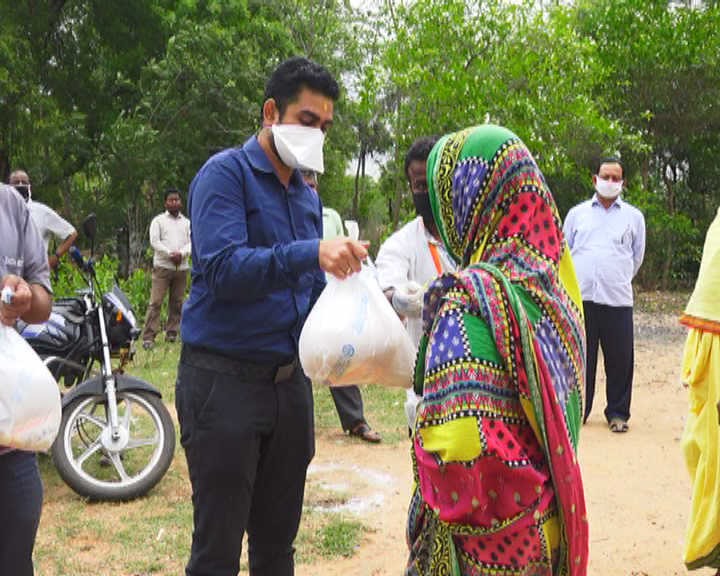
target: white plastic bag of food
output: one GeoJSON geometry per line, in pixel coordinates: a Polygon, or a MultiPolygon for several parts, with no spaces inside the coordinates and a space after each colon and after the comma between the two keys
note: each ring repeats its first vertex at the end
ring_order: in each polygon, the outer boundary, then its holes
{"type": "Polygon", "coordinates": [[[331,278],[307,319],[299,340],[299,355],[305,373],[314,383],[335,386],[370,384],[407,388],[411,383],[415,357],[415,350],[411,339],[389,302],[378,286],[371,269],[367,265],[363,265],[362,271],[345,280],[331,278]]]}
{"type": "Polygon", "coordinates": [[[61,402],[59,388],[51,373],[27,342],[13,329],[0,324],[0,445],[24,450],[39,451],[47,450],[52,444],[58,431],[61,419],[61,402]]]}

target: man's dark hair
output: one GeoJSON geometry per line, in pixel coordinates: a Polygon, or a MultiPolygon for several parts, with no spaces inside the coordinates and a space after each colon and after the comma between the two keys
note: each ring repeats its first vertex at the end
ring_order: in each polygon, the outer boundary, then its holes
{"type": "Polygon", "coordinates": [[[174,194],[180,196],[180,193],[178,189],[174,188],[169,188],[164,191],[164,199],[166,202],[169,196],[174,194]]]}
{"type": "Polygon", "coordinates": [[[599,158],[596,166],[595,175],[599,174],[601,166],[604,164],[616,164],[620,165],[622,173],[623,179],[625,176],[625,169],[623,164],[620,159],[614,156],[607,156],[599,158]]]}
{"type": "Polygon", "coordinates": [[[275,102],[281,118],[289,105],[296,100],[300,91],[304,87],[322,94],[335,101],[339,98],[339,86],[328,70],[322,66],[304,57],[293,57],[279,64],[272,73],[266,85],[263,103],[272,97],[275,102]]]}
{"type": "Polygon", "coordinates": [[[432,149],[440,137],[433,135],[433,136],[429,136],[417,138],[411,145],[406,154],[404,162],[404,172],[409,181],[409,176],[408,171],[410,163],[414,161],[426,162],[432,149]]]}

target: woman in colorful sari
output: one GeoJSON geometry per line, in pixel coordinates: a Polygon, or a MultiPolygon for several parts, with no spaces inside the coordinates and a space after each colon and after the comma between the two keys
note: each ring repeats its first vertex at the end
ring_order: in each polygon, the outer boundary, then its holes
{"type": "Polygon", "coordinates": [[[580,296],[553,197],[532,156],[516,135],[499,126],[483,125],[445,136],[436,144],[428,159],[428,185],[433,212],[445,246],[456,261],[462,263],[462,272],[444,275],[431,283],[425,296],[424,327],[416,368],[415,389],[424,397],[418,408],[413,437],[414,494],[410,506],[407,533],[410,554],[406,575],[551,575],[584,575],[587,568],[588,528],[580,469],[576,459],[584,368],[584,336],[580,296]]]}
{"type": "Polygon", "coordinates": [[[711,567],[720,570],[720,424],[719,419],[720,397],[720,208],[707,233],[698,278],[692,295],[680,321],[690,328],[685,347],[682,365],[682,378],[689,391],[689,415],[683,435],[681,444],[691,479],[692,499],[684,546],[684,560],[688,569],[692,570],[704,567],[711,567]]]}

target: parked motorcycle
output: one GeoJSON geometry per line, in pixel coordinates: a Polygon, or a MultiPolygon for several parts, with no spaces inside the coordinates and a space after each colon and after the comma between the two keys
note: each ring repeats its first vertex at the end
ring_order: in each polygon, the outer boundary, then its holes
{"type": "MultiPolygon", "coordinates": [[[[158,390],[144,381],[124,374],[123,369],[135,353],[135,343],[140,333],[130,304],[125,294],[115,284],[109,292],[102,293],[98,285],[92,256],[86,261],[74,246],[69,252],[87,282],[87,288],[78,291],[77,297],[56,299],[49,320],[42,324],[30,325],[19,323],[18,329],[46,364],[57,380],[70,390],[63,395],[62,419],[58,435],[51,449],[53,459],[60,476],[77,493],[92,500],[113,501],[131,500],[145,494],[159,482],[167,471],[174,455],[175,433],[173,422],[158,390]],[[112,359],[119,359],[118,366],[113,368],[112,359]],[[92,370],[97,363],[100,368],[99,374],[92,370]]],[[[91,239],[93,247],[96,234],[96,219],[92,214],[83,222],[83,231],[91,239]]]]}

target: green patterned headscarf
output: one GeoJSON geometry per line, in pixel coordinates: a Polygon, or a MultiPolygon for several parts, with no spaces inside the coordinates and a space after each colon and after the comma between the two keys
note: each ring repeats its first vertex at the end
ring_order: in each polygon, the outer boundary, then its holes
{"type": "MultiPolygon", "coordinates": [[[[532,530],[518,518],[488,528],[477,502],[512,511],[513,501],[503,502],[492,483],[498,473],[493,464],[510,444],[532,447],[536,437],[552,479],[552,488],[535,487],[542,498],[553,498],[544,512],[536,512],[538,523],[556,507],[561,532],[558,574],[584,575],[587,561],[588,532],[581,476],[575,453],[577,449],[584,377],[584,333],[579,292],[554,199],[532,155],[515,133],[498,126],[484,124],[442,137],[429,155],[427,168],[429,195],[438,230],[449,253],[465,269],[439,278],[428,287],[423,315],[424,327],[416,370],[416,389],[424,394],[416,420],[414,440],[414,470],[418,487],[408,520],[411,546],[410,574],[463,563],[465,574],[471,565],[513,566],[513,556],[499,561],[485,546],[499,538],[498,551],[521,529],[532,530]],[[475,501],[464,502],[473,485],[475,501]],[[489,444],[502,447],[486,453],[489,444]]],[[[515,482],[517,501],[522,502],[529,487],[508,472],[501,485],[515,482]]],[[[507,470],[537,465],[532,459],[519,461],[508,455],[507,470]]]]}

